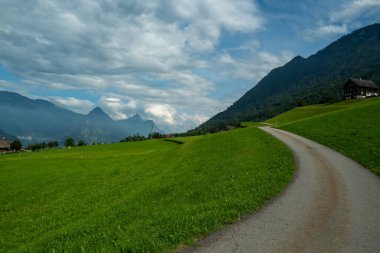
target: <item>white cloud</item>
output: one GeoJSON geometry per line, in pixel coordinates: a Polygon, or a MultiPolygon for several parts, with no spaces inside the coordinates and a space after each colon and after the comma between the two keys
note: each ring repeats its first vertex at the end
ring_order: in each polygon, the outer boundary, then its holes
{"type": "Polygon", "coordinates": [[[307,29],[304,33],[304,39],[309,40],[313,40],[321,38],[323,38],[336,35],[340,35],[344,34],[348,32],[348,28],[346,24],[340,25],[336,25],[331,24],[327,25],[323,25],[313,29],[307,29]]]}
{"type": "Polygon", "coordinates": [[[345,25],[340,25],[342,26],[336,25],[327,25],[319,28],[319,30],[317,30],[317,36],[323,37],[327,35],[334,34],[342,34],[347,32],[347,26],[345,25]]]}
{"type": "Polygon", "coordinates": [[[236,62],[231,56],[231,55],[225,52],[219,57],[219,62],[223,64],[235,64],[236,62]]]}
{"type": "Polygon", "coordinates": [[[290,51],[283,51],[279,53],[272,53],[267,51],[261,50],[248,50],[246,59],[239,58],[235,58],[231,55],[229,53],[225,52],[221,55],[217,61],[220,65],[224,66],[224,74],[227,76],[231,76],[252,82],[257,82],[268,73],[272,69],[283,65],[293,58],[296,55],[290,51]]]}
{"type": "Polygon", "coordinates": [[[195,0],[191,1],[183,0],[179,0],[175,1],[165,1],[168,5],[164,11],[168,16],[180,21],[180,23],[184,25],[185,38],[188,45],[197,51],[203,51],[212,50],[217,43],[222,29],[225,29],[234,32],[250,32],[261,28],[264,22],[256,5],[252,1],[238,0],[233,1],[223,0],[195,0]]]}
{"type": "Polygon", "coordinates": [[[196,114],[194,114],[190,115],[186,113],[183,113],[178,116],[181,122],[183,122],[182,125],[185,128],[193,128],[198,126],[206,121],[207,121],[208,117],[204,115],[196,114]]]}
{"type": "MultiPolygon", "coordinates": [[[[182,131],[202,122],[216,113],[225,109],[271,70],[284,64],[296,55],[290,51],[275,51],[272,47],[277,47],[279,43],[268,46],[258,39],[266,36],[273,41],[280,41],[272,33],[280,34],[287,44],[299,39],[293,34],[284,36],[278,27],[265,27],[273,20],[265,20],[270,16],[286,15],[290,25],[283,26],[291,31],[293,26],[302,30],[302,36],[312,42],[333,38],[350,31],[363,16],[370,20],[379,14],[380,2],[372,0],[332,1],[317,2],[308,0],[291,7],[288,1],[269,1],[261,6],[275,6],[275,10],[263,14],[255,0],[192,0],[122,1],[82,0],[76,1],[14,0],[2,1],[0,11],[0,64],[22,80],[14,90],[29,94],[53,91],[75,91],[69,94],[82,93],[81,99],[88,93],[100,99],[95,101],[58,97],[52,98],[56,104],[85,113],[96,105],[101,106],[113,119],[124,119],[137,113],[146,118],[152,118],[162,127],[167,126],[182,131]],[[278,13],[280,8],[286,8],[285,13],[278,13]],[[257,31],[264,31],[259,37],[255,36],[257,31]]],[[[12,90],[12,84],[0,81],[0,88],[12,90]]]]}
{"type": "Polygon", "coordinates": [[[152,105],[148,105],[145,111],[148,115],[152,116],[156,120],[158,124],[166,124],[172,126],[176,123],[174,118],[176,111],[174,108],[169,105],[163,104],[150,104],[152,105]]]}
{"type": "Polygon", "coordinates": [[[23,2],[12,1],[3,3],[0,19],[2,25],[0,25],[1,37],[0,44],[3,49],[0,55],[8,64],[12,68],[16,69],[21,76],[27,70],[32,73],[79,74],[126,73],[145,72],[150,71],[159,72],[178,67],[192,64],[192,54],[213,49],[218,43],[220,34],[223,29],[235,32],[251,32],[260,28],[263,22],[255,5],[250,1],[205,1],[201,0],[193,1],[158,1],[154,4],[144,4],[139,1],[129,1],[128,5],[120,1],[110,2],[82,0],[78,2],[54,1],[47,3],[35,0],[30,2],[23,9],[16,6],[24,6],[23,2]],[[83,5],[87,8],[74,8],[78,5],[83,5]],[[30,60],[21,63],[26,58],[30,60]]]}
{"type": "MultiPolygon", "coordinates": [[[[265,21],[254,0],[197,0],[121,1],[91,1],[87,0],[71,1],[51,1],[37,0],[27,1],[2,1],[0,12],[0,63],[22,79],[22,84],[30,91],[52,91],[62,90],[86,93],[90,91],[95,96],[100,97],[99,101],[88,101],[75,98],[51,97],[52,102],[85,114],[98,103],[113,119],[123,119],[135,113],[153,117],[160,124],[173,126],[190,120],[199,122],[226,108],[232,101],[224,99],[216,99],[213,93],[218,92],[222,87],[216,80],[221,79],[220,65],[212,65],[215,61],[213,53],[219,46],[221,35],[226,32],[233,34],[251,34],[261,29],[265,21]],[[210,75],[202,73],[205,69],[210,75]]],[[[236,76],[246,78],[253,77],[248,74],[249,67],[239,70],[243,63],[223,62],[229,65],[230,70],[235,69],[236,76]]]]}
{"type": "Polygon", "coordinates": [[[342,5],[340,10],[332,12],[330,18],[331,22],[338,22],[342,21],[347,23],[354,20],[365,13],[364,15],[368,15],[372,16],[374,14],[378,16],[380,8],[380,1],[376,0],[356,0],[352,1],[345,1],[342,5]]]}
{"type": "Polygon", "coordinates": [[[185,95],[198,95],[204,92],[208,92],[213,90],[215,86],[214,83],[189,71],[174,71],[170,72],[159,74],[159,78],[173,84],[173,86],[179,90],[186,90],[185,95]]]}
{"type": "Polygon", "coordinates": [[[329,7],[330,10],[326,12],[326,7],[323,11],[323,13],[319,12],[319,17],[316,21],[316,25],[314,27],[305,29],[302,32],[304,39],[313,41],[314,40],[322,38],[327,38],[336,37],[345,34],[350,30],[354,29],[379,21],[380,5],[380,1],[376,0],[354,0],[346,1],[341,1],[332,2],[329,7]]]}
{"type": "Polygon", "coordinates": [[[3,80],[0,80],[0,88],[10,89],[12,87],[16,85],[14,83],[3,80]]]}
{"type": "Polygon", "coordinates": [[[120,102],[120,99],[119,98],[109,97],[104,99],[107,100],[105,101],[112,103],[116,103],[120,102]]]}
{"type": "Polygon", "coordinates": [[[115,120],[120,120],[125,119],[132,115],[133,114],[135,114],[134,110],[136,109],[137,105],[136,101],[132,98],[126,96],[122,96],[115,94],[110,93],[105,95],[101,97],[98,103],[110,116],[112,118],[115,120]]]}
{"type": "Polygon", "coordinates": [[[160,129],[163,129],[168,132],[182,132],[194,127],[207,120],[219,108],[226,108],[227,104],[223,103],[221,104],[212,100],[208,101],[200,101],[196,98],[194,103],[207,104],[210,106],[196,110],[199,112],[190,114],[183,111],[190,105],[178,106],[180,98],[163,100],[156,99],[142,98],[138,100],[135,100],[130,97],[118,94],[108,93],[101,97],[98,103],[102,109],[110,115],[113,119],[118,120],[125,119],[134,115],[137,113],[144,119],[153,119],[160,129]]]}
{"type": "Polygon", "coordinates": [[[49,97],[49,101],[61,107],[69,108],[70,109],[76,112],[85,114],[95,107],[97,106],[92,102],[87,100],[83,100],[77,99],[73,97],[49,97]]]}

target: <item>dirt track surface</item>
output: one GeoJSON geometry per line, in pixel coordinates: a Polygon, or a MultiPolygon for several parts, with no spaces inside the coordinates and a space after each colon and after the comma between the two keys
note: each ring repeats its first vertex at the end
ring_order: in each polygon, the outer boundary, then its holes
{"type": "Polygon", "coordinates": [[[199,246],[185,249],[182,253],[189,252],[229,252],[337,252],[380,252],[380,178],[350,159],[333,150],[312,141],[288,132],[267,127],[261,128],[284,142],[293,152],[296,160],[298,169],[293,180],[283,194],[270,202],[267,206],[255,214],[250,215],[220,231],[199,241],[199,246]]]}

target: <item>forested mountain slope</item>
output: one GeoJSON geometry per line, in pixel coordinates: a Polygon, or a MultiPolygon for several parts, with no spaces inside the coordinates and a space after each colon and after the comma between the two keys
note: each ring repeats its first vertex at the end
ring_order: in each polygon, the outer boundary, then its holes
{"type": "Polygon", "coordinates": [[[348,35],[344,36],[318,52],[306,59],[299,56],[296,57],[282,67],[274,69],[242,97],[226,110],[216,115],[202,125],[203,130],[213,130],[224,127],[228,124],[233,124],[242,121],[261,121],[269,118],[296,107],[297,103],[306,104],[314,104],[322,102],[336,102],[343,99],[343,86],[348,79],[352,77],[368,79],[372,79],[375,83],[379,84],[380,80],[380,24],[374,24],[355,31],[348,35]]]}

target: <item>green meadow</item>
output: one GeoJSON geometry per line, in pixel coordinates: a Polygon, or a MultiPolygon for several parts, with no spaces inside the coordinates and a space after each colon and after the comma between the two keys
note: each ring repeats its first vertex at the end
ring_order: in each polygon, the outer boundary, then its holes
{"type": "Polygon", "coordinates": [[[0,155],[0,252],[170,252],[189,244],[193,244],[197,238],[219,229],[244,215],[255,211],[283,190],[292,177],[294,166],[292,154],[282,143],[255,127],[248,127],[227,132],[198,137],[179,138],[184,144],[158,140],[130,143],[122,143],[66,149],[52,149],[40,152],[0,155]]]}
{"type": "Polygon", "coordinates": [[[266,123],[275,125],[277,123],[278,126],[283,126],[291,123],[292,125],[298,121],[302,121],[308,118],[315,117],[328,113],[344,109],[351,108],[362,103],[366,104],[368,100],[349,100],[333,104],[321,104],[298,107],[292,110],[288,111],[268,120],[263,122],[266,123]]]}
{"type": "Polygon", "coordinates": [[[278,127],[306,137],[328,146],[348,156],[357,161],[378,175],[380,175],[380,98],[351,100],[329,105],[315,105],[296,108],[265,122],[274,124],[277,120],[278,127]]]}

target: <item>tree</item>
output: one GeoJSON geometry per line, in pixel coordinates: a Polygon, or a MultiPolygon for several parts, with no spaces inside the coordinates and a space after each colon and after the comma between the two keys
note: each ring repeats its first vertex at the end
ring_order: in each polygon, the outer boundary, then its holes
{"type": "Polygon", "coordinates": [[[305,105],[305,103],[303,99],[299,99],[297,102],[297,107],[301,107],[305,105]]]}
{"type": "Polygon", "coordinates": [[[18,140],[16,140],[12,142],[11,145],[11,149],[18,151],[22,148],[22,143],[18,140]]]}
{"type": "Polygon", "coordinates": [[[78,146],[86,146],[87,144],[82,140],[81,139],[78,143],[78,146]]]}
{"type": "Polygon", "coordinates": [[[334,97],[331,95],[326,95],[324,96],[320,99],[319,104],[332,103],[336,102],[335,101],[334,97]]]}
{"type": "Polygon", "coordinates": [[[74,147],[75,145],[74,139],[72,138],[67,138],[65,141],[65,147],[74,147]]]}
{"type": "Polygon", "coordinates": [[[59,146],[58,141],[51,141],[47,143],[47,146],[50,148],[58,147],[59,146]]]}
{"type": "Polygon", "coordinates": [[[119,141],[122,142],[128,142],[143,141],[147,139],[143,136],[140,136],[137,132],[137,135],[129,136],[119,141]]]}
{"type": "Polygon", "coordinates": [[[159,132],[154,132],[153,134],[149,134],[149,138],[148,136],[149,139],[153,138],[154,139],[158,139],[163,138],[163,134],[162,136],[159,132]]]}

